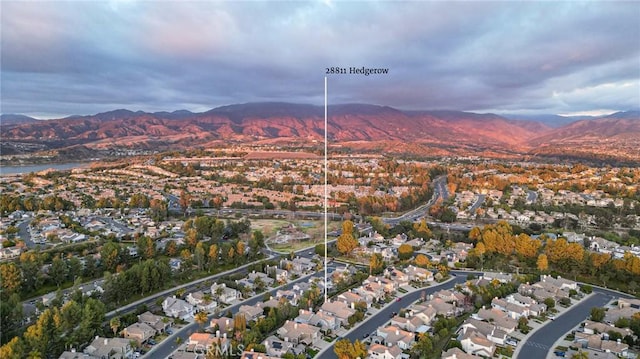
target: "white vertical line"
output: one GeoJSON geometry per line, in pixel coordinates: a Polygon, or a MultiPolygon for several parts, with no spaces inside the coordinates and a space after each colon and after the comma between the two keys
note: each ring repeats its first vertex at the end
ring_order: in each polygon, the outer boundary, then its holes
{"type": "Polygon", "coordinates": [[[324,288],[324,301],[328,302],[328,236],[328,144],[328,138],[327,134],[328,130],[327,107],[328,100],[327,99],[327,78],[325,75],[324,82],[324,157],[324,275],[325,279],[324,288]]]}

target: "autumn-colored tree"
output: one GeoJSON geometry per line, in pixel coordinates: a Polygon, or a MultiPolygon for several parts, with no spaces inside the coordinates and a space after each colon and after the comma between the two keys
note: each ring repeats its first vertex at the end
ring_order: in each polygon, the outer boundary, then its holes
{"type": "Polygon", "coordinates": [[[190,267],[192,263],[192,254],[189,250],[185,248],[180,253],[180,257],[183,262],[184,262],[185,266],[186,267],[190,267]]]}
{"type": "Polygon", "coordinates": [[[590,264],[589,268],[591,275],[595,275],[603,266],[611,260],[611,254],[607,253],[600,253],[593,252],[589,253],[589,258],[590,264]]]}
{"type": "Polygon", "coordinates": [[[482,242],[478,242],[475,247],[474,250],[475,254],[480,258],[481,266],[482,270],[483,268],[484,254],[486,253],[486,249],[484,243],[482,242]]]}
{"type": "Polygon", "coordinates": [[[549,266],[547,255],[543,254],[540,254],[538,257],[537,262],[536,262],[538,270],[542,272],[546,272],[548,270],[549,266]]]}
{"type": "Polygon", "coordinates": [[[401,246],[398,249],[398,255],[399,259],[403,260],[410,259],[413,255],[414,252],[412,247],[408,244],[404,243],[406,244],[399,245],[401,246]]]}
{"type": "Polygon", "coordinates": [[[219,253],[219,249],[217,244],[212,244],[209,248],[208,258],[210,267],[214,267],[217,265],[218,261],[219,253]]]}
{"type": "Polygon", "coordinates": [[[194,319],[197,324],[198,322],[199,328],[200,326],[200,331],[202,331],[204,325],[208,320],[207,313],[203,311],[200,311],[194,315],[194,319]]]}
{"type": "Polygon", "coordinates": [[[378,253],[375,253],[371,256],[369,266],[370,271],[369,275],[375,275],[381,273],[384,267],[384,261],[382,255],[378,253]]]}
{"type": "Polygon", "coordinates": [[[481,238],[482,233],[480,228],[476,226],[474,226],[469,233],[468,238],[474,241],[480,240],[481,238]]]}
{"type": "Polygon", "coordinates": [[[192,229],[187,230],[185,234],[185,239],[186,243],[191,249],[195,248],[198,242],[198,233],[196,229],[192,228],[192,229]]]}
{"type": "Polygon", "coordinates": [[[14,336],[9,342],[4,345],[0,346],[0,358],[21,358],[25,357],[25,347],[23,342],[20,337],[14,336]]]}
{"type": "Polygon", "coordinates": [[[179,204],[182,210],[186,213],[187,210],[191,204],[191,196],[187,191],[183,189],[180,194],[179,200],[179,204]]]}
{"type": "Polygon", "coordinates": [[[535,258],[538,254],[538,252],[541,246],[541,242],[537,240],[532,238],[528,234],[522,233],[515,238],[515,250],[517,254],[527,258],[535,258]]]}
{"type": "Polygon", "coordinates": [[[358,242],[355,238],[353,234],[353,230],[354,226],[352,221],[347,220],[342,223],[342,231],[341,235],[337,239],[336,244],[338,251],[344,255],[349,255],[354,249],[358,247],[358,242]]]}
{"type": "Polygon", "coordinates": [[[415,223],[414,222],[413,227],[415,234],[416,237],[420,237],[424,239],[428,239],[433,237],[433,236],[432,232],[428,226],[425,218],[423,218],[419,223],[415,223]]]}
{"type": "Polygon", "coordinates": [[[234,325],[233,327],[235,332],[244,332],[246,329],[247,324],[246,317],[243,313],[237,313],[234,317],[234,325]]]}
{"type": "Polygon", "coordinates": [[[365,345],[358,340],[352,343],[347,339],[341,339],[336,342],[334,346],[334,351],[339,359],[350,359],[365,358],[367,355],[367,350],[365,345]]]}
{"type": "Polygon", "coordinates": [[[178,248],[176,243],[174,240],[170,240],[166,243],[165,252],[169,257],[174,257],[178,252],[178,248]]]}
{"type": "Polygon", "coordinates": [[[110,321],[109,323],[112,330],[114,334],[114,336],[116,336],[118,330],[121,325],[121,322],[119,317],[113,317],[110,321]]]}
{"type": "Polygon", "coordinates": [[[11,294],[16,293],[20,289],[21,281],[22,281],[20,269],[12,262],[8,263],[4,263],[0,264],[0,277],[2,292],[2,296],[7,298],[11,296],[11,294]]]}
{"type": "Polygon", "coordinates": [[[198,242],[195,249],[194,250],[194,258],[199,270],[202,270],[205,262],[206,256],[204,246],[202,242],[198,242]]]}
{"type": "Polygon", "coordinates": [[[423,268],[427,268],[431,266],[431,263],[429,259],[426,255],[422,254],[418,254],[415,259],[415,261],[416,265],[423,268]]]}

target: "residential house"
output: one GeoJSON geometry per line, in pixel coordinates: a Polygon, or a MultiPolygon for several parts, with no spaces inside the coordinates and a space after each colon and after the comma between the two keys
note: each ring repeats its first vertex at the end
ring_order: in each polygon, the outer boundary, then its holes
{"type": "Polygon", "coordinates": [[[596,334],[614,332],[620,334],[623,338],[628,335],[633,335],[633,332],[628,328],[618,328],[614,326],[604,323],[596,322],[588,320],[583,323],[583,332],[587,334],[596,334]]]}
{"type": "Polygon", "coordinates": [[[211,287],[212,296],[217,302],[229,304],[236,300],[241,298],[240,292],[235,289],[227,287],[224,283],[220,284],[214,283],[211,287]]]}
{"type": "Polygon", "coordinates": [[[100,358],[119,359],[129,359],[133,358],[133,350],[129,339],[121,338],[105,338],[96,336],[94,340],[84,349],[84,353],[88,354],[94,357],[100,358]]]}
{"type": "Polygon", "coordinates": [[[394,293],[398,288],[398,284],[392,280],[384,277],[378,276],[370,276],[363,281],[363,285],[375,285],[382,286],[383,290],[387,293],[394,293]]]}
{"type": "Polygon", "coordinates": [[[475,314],[472,317],[479,320],[488,321],[492,322],[498,329],[502,330],[508,334],[513,332],[518,325],[518,321],[510,317],[509,317],[507,313],[498,309],[494,308],[488,309],[482,308],[475,314]]]}
{"type": "Polygon", "coordinates": [[[277,330],[277,334],[284,340],[295,344],[299,344],[312,345],[315,341],[319,339],[320,328],[308,324],[298,323],[291,321],[287,320],[283,326],[277,330]]]}
{"type": "Polygon", "coordinates": [[[482,277],[487,280],[491,282],[491,281],[495,280],[501,283],[507,283],[512,281],[512,274],[508,273],[488,272],[484,272],[483,276],[482,277]]]}
{"type": "Polygon", "coordinates": [[[407,266],[404,271],[408,276],[410,281],[429,282],[434,280],[433,273],[429,270],[411,265],[407,266]]]}
{"type": "Polygon", "coordinates": [[[529,317],[530,313],[527,307],[521,306],[517,304],[511,303],[502,299],[498,298],[494,298],[492,301],[492,307],[506,312],[508,316],[516,320],[522,317],[529,317]]]}
{"type": "Polygon", "coordinates": [[[392,267],[385,269],[384,274],[385,277],[391,280],[401,287],[409,284],[409,275],[404,272],[393,267],[392,267]]]}
{"type": "Polygon", "coordinates": [[[372,344],[368,350],[368,358],[375,359],[402,359],[402,350],[398,347],[390,347],[379,344],[372,344]]]}
{"type": "Polygon", "coordinates": [[[330,330],[334,331],[340,328],[341,321],[331,313],[320,311],[317,313],[310,311],[301,309],[299,312],[299,316],[294,319],[295,322],[313,325],[313,326],[321,328],[322,331],[326,332],[330,330]]]}
{"type": "Polygon", "coordinates": [[[291,305],[296,306],[298,305],[298,302],[300,298],[300,295],[296,292],[292,290],[278,290],[276,293],[276,298],[283,298],[287,300],[291,305]]]}
{"type": "Polygon", "coordinates": [[[193,306],[185,301],[172,296],[173,297],[168,297],[163,301],[162,306],[164,313],[168,316],[181,319],[186,320],[192,317],[194,313],[194,306],[193,306]]]}
{"type": "Polygon", "coordinates": [[[259,301],[257,304],[253,306],[245,305],[240,306],[239,311],[239,313],[245,314],[245,318],[247,322],[254,321],[258,320],[259,318],[264,316],[264,310],[262,305],[259,301]]]}
{"type": "Polygon", "coordinates": [[[218,348],[219,352],[224,353],[228,353],[231,343],[227,337],[225,332],[222,337],[218,337],[212,334],[206,333],[192,333],[189,337],[186,343],[186,351],[190,351],[199,352],[203,353],[214,348],[218,348]]]}
{"type": "Polygon", "coordinates": [[[125,328],[121,331],[121,335],[125,338],[134,340],[140,345],[144,343],[149,339],[156,335],[156,330],[152,327],[145,323],[141,323],[137,322],[125,328]]]}
{"type": "Polygon", "coordinates": [[[352,307],[348,307],[344,302],[332,301],[326,301],[321,307],[320,311],[332,314],[335,318],[336,317],[340,324],[344,326],[348,323],[348,319],[351,315],[355,314],[356,310],[352,307]]]}
{"type": "Polygon", "coordinates": [[[468,330],[463,336],[461,340],[462,348],[466,353],[478,356],[492,357],[495,350],[496,349],[495,344],[488,339],[483,335],[473,330],[468,330]]]}
{"type": "Polygon", "coordinates": [[[507,338],[507,333],[496,326],[492,323],[482,321],[471,318],[468,318],[461,326],[461,338],[469,331],[474,331],[482,334],[485,338],[498,345],[504,345],[507,338]]]}
{"type": "Polygon", "coordinates": [[[358,303],[366,303],[368,309],[371,305],[371,302],[367,301],[364,297],[356,293],[350,291],[339,294],[336,298],[336,301],[342,302],[346,304],[347,306],[352,307],[352,305],[354,305],[358,303]]]}
{"type": "Polygon", "coordinates": [[[281,358],[277,356],[271,357],[273,356],[269,356],[264,353],[252,351],[244,351],[240,357],[240,359],[278,359],[281,358]]]}
{"type": "Polygon", "coordinates": [[[222,332],[222,335],[231,334],[233,331],[234,319],[226,317],[222,317],[220,318],[213,318],[210,322],[210,326],[214,331],[217,337],[220,337],[222,332]]]}
{"type": "Polygon", "coordinates": [[[442,354],[441,359],[477,359],[477,357],[466,353],[460,349],[456,347],[450,349],[443,353],[442,354]]]}
{"type": "Polygon", "coordinates": [[[217,302],[213,300],[211,295],[206,295],[201,291],[198,291],[187,294],[186,301],[192,305],[195,306],[197,311],[213,311],[217,306],[217,302]]]}
{"type": "Polygon", "coordinates": [[[376,334],[384,339],[385,344],[388,346],[394,346],[398,347],[403,350],[407,350],[411,348],[415,342],[415,334],[407,331],[402,330],[395,326],[389,325],[389,326],[378,328],[376,334]]]}
{"type": "Polygon", "coordinates": [[[65,351],[57,358],[60,359],[95,359],[96,357],[89,355],[89,354],[76,352],[75,348],[73,348],[69,351],[65,351]]]}
{"type": "Polygon", "coordinates": [[[295,345],[290,342],[281,340],[275,336],[271,336],[262,342],[266,349],[266,354],[273,357],[281,357],[288,352],[292,352],[295,345]]]}
{"type": "Polygon", "coordinates": [[[629,347],[626,343],[609,340],[604,335],[598,334],[591,334],[576,332],[575,334],[574,343],[578,344],[581,347],[601,352],[610,353],[620,357],[627,357],[629,347]]]}
{"type": "Polygon", "coordinates": [[[147,324],[153,328],[160,333],[165,332],[167,328],[171,326],[173,322],[171,319],[153,314],[148,311],[138,315],[138,322],[147,324]]]}

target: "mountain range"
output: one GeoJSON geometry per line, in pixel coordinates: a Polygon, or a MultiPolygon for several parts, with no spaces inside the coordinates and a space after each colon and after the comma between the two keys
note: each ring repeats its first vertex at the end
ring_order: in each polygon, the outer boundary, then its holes
{"type": "MultiPolygon", "coordinates": [[[[365,104],[345,104],[328,107],[328,138],[331,143],[363,150],[382,150],[391,153],[413,153],[436,156],[451,155],[478,155],[495,157],[514,156],[560,156],[630,160],[640,160],[640,111],[619,112],[612,115],[563,124],[559,121],[538,121],[531,117],[517,120],[497,115],[455,111],[403,111],[391,107],[365,104]]],[[[2,134],[1,149],[3,155],[46,150],[63,150],[80,146],[86,150],[101,150],[117,148],[159,150],[214,146],[224,143],[310,143],[324,140],[324,108],[320,106],[285,103],[248,103],[220,107],[201,113],[194,113],[186,110],[153,113],[121,109],[88,116],[78,116],[42,121],[20,115],[2,115],[0,129],[2,134]]]]}

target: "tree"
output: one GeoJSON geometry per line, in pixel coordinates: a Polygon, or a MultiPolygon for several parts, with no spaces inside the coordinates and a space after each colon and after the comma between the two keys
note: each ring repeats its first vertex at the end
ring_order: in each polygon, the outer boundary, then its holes
{"type": "Polygon", "coordinates": [[[382,272],[384,267],[384,261],[382,255],[378,253],[375,253],[371,256],[369,266],[370,271],[369,275],[376,275],[382,272]]]}
{"type": "Polygon", "coordinates": [[[431,263],[429,259],[426,255],[422,254],[418,254],[415,259],[415,261],[416,265],[421,267],[426,268],[430,267],[431,263]]]}
{"type": "Polygon", "coordinates": [[[357,339],[353,344],[347,339],[341,339],[336,342],[334,348],[335,353],[339,359],[349,359],[366,358],[367,354],[366,346],[357,339]]]}
{"type": "Polygon", "coordinates": [[[8,298],[11,294],[16,293],[20,287],[21,283],[21,275],[20,270],[12,261],[11,263],[4,263],[0,264],[0,278],[2,291],[1,295],[8,298]]]}
{"type": "Polygon", "coordinates": [[[117,334],[118,330],[121,325],[121,322],[119,317],[113,317],[110,321],[110,327],[112,330],[114,334],[114,338],[117,334]]]}
{"type": "Polygon", "coordinates": [[[544,303],[548,309],[554,308],[555,306],[555,300],[552,298],[547,298],[543,301],[544,303]]]}
{"type": "Polygon", "coordinates": [[[197,265],[199,270],[202,270],[204,265],[205,259],[205,250],[202,242],[198,242],[194,251],[194,256],[196,264],[197,265]]]}
{"type": "Polygon", "coordinates": [[[426,333],[421,333],[418,340],[414,344],[411,350],[413,356],[421,359],[429,357],[433,350],[433,344],[432,339],[430,335],[426,333]]]}
{"type": "Polygon", "coordinates": [[[59,287],[66,280],[68,273],[68,269],[66,261],[59,257],[61,256],[57,256],[53,258],[52,264],[49,271],[49,275],[52,281],[59,287]]]}
{"type": "Polygon", "coordinates": [[[25,356],[25,349],[23,341],[18,336],[12,338],[9,342],[4,345],[0,347],[0,358],[21,358],[25,356]]]}
{"type": "Polygon", "coordinates": [[[100,252],[101,256],[101,260],[105,269],[111,272],[115,272],[117,266],[120,262],[121,250],[120,246],[116,243],[110,241],[105,243],[102,248],[100,252]]]}
{"type": "Polygon", "coordinates": [[[140,236],[136,242],[137,249],[139,254],[145,259],[152,259],[155,255],[155,245],[153,241],[150,237],[146,236],[140,236]]]}
{"type": "Polygon", "coordinates": [[[169,240],[166,244],[165,251],[166,255],[170,257],[174,257],[178,252],[178,248],[176,242],[173,240],[169,240]]]}
{"type": "Polygon", "coordinates": [[[424,239],[428,239],[433,237],[433,235],[431,231],[426,222],[426,221],[425,217],[418,223],[414,223],[413,225],[414,233],[415,237],[420,237],[424,239]]]}
{"type": "Polygon", "coordinates": [[[405,243],[405,244],[400,245],[398,249],[398,255],[399,259],[403,260],[410,259],[413,255],[413,249],[410,245],[405,243]]]}
{"type": "Polygon", "coordinates": [[[191,203],[191,196],[187,191],[183,189],[180,194],[179,201],[179,205],[185,214],[191,203]]]}
{"type": "Polygon", "coordinates": [[[353,234],[354,226],[352,221],[347,220],[342,223],[342,233],[337,239],[336,243],[338,251],[344,255],[349,255],[354,249],[358,247],[358,242],[355,238],[353,234]]]}
{"type": "Polygon", "coordinates": [[[548,270],[549,266],[546,254],[541,254],[538,256],[537,263],[537,269],[542,272],[546,272],[548,270]]]}
{"type": "Polygon", "coordinates": [[[597,307],[593,307],[590,312],[590,316],[592,321],[597,322],[601,322],[604,320],[605,316],[605,309],[603,308],[597,307]]]}
{"type": "Polygon", "coordinates": [[[209,248],[208,259],[210,267],[211,268],[216,268],[214,267],[218,264],[219,250],[218,245],[214,243],[209,248]]]}
{"type": "Polygon", "coordinates": [[[479,227],[476,226],[472,228],[468,236],[470,240],[476,241],[480,239],[481,239],[481,231],[479,227]]]}
{"type": "Polygon", "coordinates": [[[195,314],[194,319],[198,324],[200,327],[200,331],[202,331],[204,325],[208,320],[207,313],[202,311],[195,314]]]}

